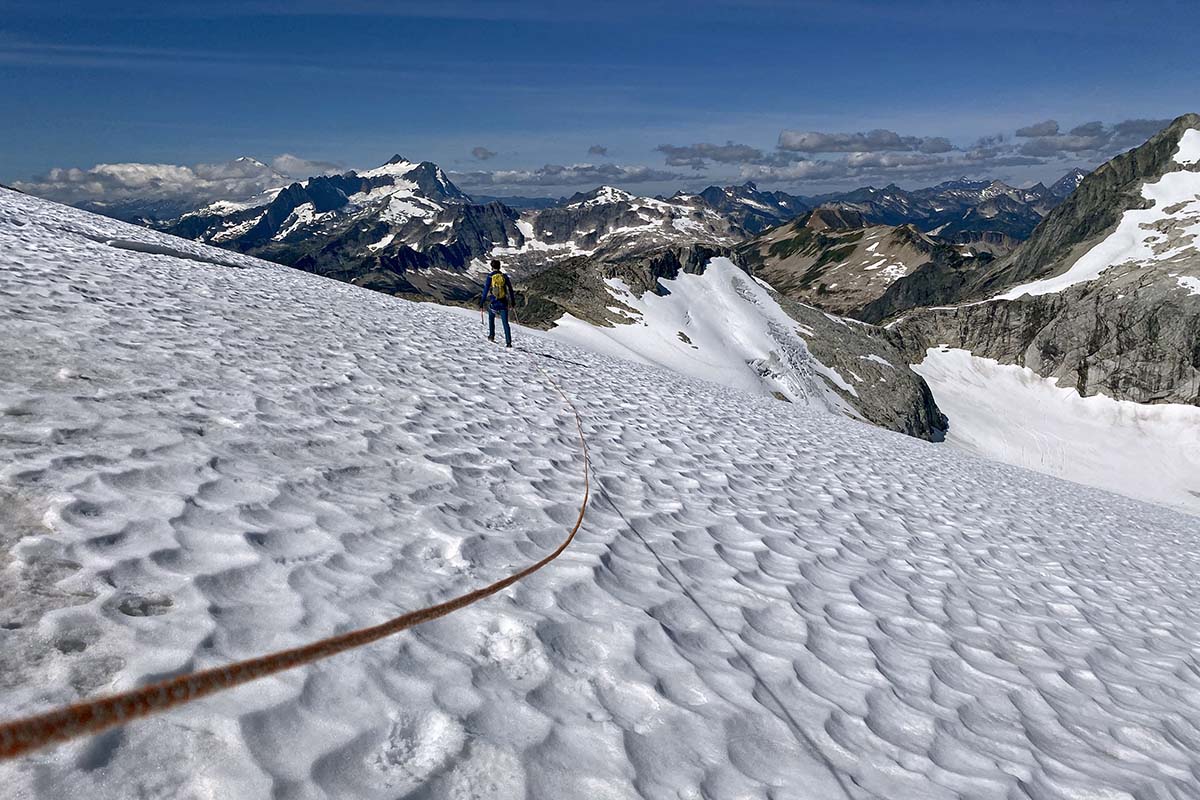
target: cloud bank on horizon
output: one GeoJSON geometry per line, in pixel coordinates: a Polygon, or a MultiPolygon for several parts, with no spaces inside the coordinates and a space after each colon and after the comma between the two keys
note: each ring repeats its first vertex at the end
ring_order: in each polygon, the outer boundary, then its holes
{"type": "Polygon", "coordinates": [[[961,147],[945,136],[912,136],[881,128],[862,132],[781,130],[774,152],[728,141],[724,144],[661,145],[656,149],[666,155],[667,165],[686,166],[700,172],[717,164],[738,166],[740,178],[787,186],[808,183],[820,186],[858,181],[934,181],[960,177],[1008,177],[1002,173],[1010,167],[1040,168],[1044,180],[1073,167],[1091,168],[1125,150],[1135,147],[1171,122],[1167,119],[1131,119],[1108,125],[1099,121],[1084,123],[1064,133],[1055,119],[1022,127],[1011,133],[982,136],[961,147]]]}
{"type": "Polygon", "coordinates": [[[285,152],[271,159],[270,164],[248,157],[240,157],[223,163],[187,165],[130,163],[98,164],[90,168],[56,168],[32,180],[15,182],[13,187],[27,193],[70,204],[93,202],[117,202],[129,200],[165,200],[201,203],[224,199],[237,200],[249,198],[299,179],[342,172],[345,165],[306,159],[285,152]]]}
{"type": "MultiPolygon", "coordinates": [[[[1075,167],[1090,169],[1122,151],[1135,147],[1171,122],[1167,119],[1130,119],[1110,124],[1094,121],[1063,130],[1058,121],[1049,118],[1006,133],[977,137],[965,144],[954,144],[948,136],[913,136],[886,129],[842,132],[783,129],[773,150],[740,143],[661,144],[652,151],[663,159],[663,165],[602,162],[449,170],[450,177],[466,191],[540,190],[549,193],[564,193],[605,184],[635,188],[696,188],[699,183],[724,183],[752,180],[760,184],[810,193],[890,182],[910,186],[958,178],[1010,178],[1011,167],[1040,171],[1042,180],[1050,180],[1075,167]]],[[[245,157],[223,163],[186,166],[167,164],[99,164],[90,168],[56,168],[37,178],[14,183],[22,191],[67,203],[148,199],[190,200],[199,203],[222,199],[245,199],[296,180],[345,170],[344,165],[281,153],[265,162],[245,157]]],[[[481,144],[469,152],[476,163],[494,161],[501,154],[481,144]]],[[[608,147],[593,144],[587,155],[608,159],[608,147]]]]}

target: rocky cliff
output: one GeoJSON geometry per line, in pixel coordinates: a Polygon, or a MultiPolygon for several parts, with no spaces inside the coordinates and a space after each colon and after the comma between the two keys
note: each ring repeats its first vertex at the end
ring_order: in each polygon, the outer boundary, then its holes
{"type": "Polygon", "coordinates": [[[926,347],[942,344],[966,348],[979,355],[1025,366],[1085,395],[1099,393],[1132,401],[1200,404],[1200,134],[1200,116],[1191,114],[1181,117],[1140,147],[1117,157],[1083,179],[1076,190],[1037,227],[1030,239],[1006,258],[977,273],[932,270],[910,276],[903,285],[892,286],[888,307],[878,307],[876,317],[902,314],[892,325],[913,361],[920,361],[926,347]],[[953,306],[905,311],[919,304],[953,306]]]}

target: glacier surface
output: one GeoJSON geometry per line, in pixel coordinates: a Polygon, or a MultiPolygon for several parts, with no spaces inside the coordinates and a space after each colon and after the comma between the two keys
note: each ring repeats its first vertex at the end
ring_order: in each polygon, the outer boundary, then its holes
{"type": "Polygon", "coordinates": [[[944,800],[1197,797],[1200,793],[1200,605],[1197,600],[1200,542],[1193,517],[887,432],[810,407],[792,406],[518,330],[516,353],[484,345],[477,315],[395,299],[0,190],[0,719],[363,626],[484,584],[547,552],[569,527],[582,489],[573,423],[538,367],[562,384],[584,413],[597,487],[580,538],[557,562],[500,596],[372,646],[89,739],[0,764],[0,785],[11,798],[715,798],[944,800]]]}

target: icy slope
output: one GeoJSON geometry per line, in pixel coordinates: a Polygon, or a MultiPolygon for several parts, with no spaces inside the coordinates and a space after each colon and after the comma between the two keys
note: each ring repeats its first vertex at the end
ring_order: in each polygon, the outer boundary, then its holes
{"type": "MultiPolygon", "coordinates": [[[[476,317],[425,304],[412,304],[243,258],[239,268],[104,245],[105,235],[165,250],[175,241],[0,189],[0,716],[16,715],[176,670],[215,664],[362,625],[484,583],[547,551],[564,531],[581,490],[571,422],[535,367],[540,364],[569,390],[585,414],[599,490],[578,542],[555,564],[500,597],[376,646],[187,707],[101,738],[0,765],[3,794],[20,798],[693,798],[856,799],[1195,798],[1200,791],[1200,674],[1194,648],[1200,621],[1194,586],[1200,553],[1193,519],[1119,497],[963,456],[899,435],[519,333],[520,353],[483,346],[476,317]]],[[[193,256],[234,258],[196,245],[193,256]]]]}
{"type": "Polygon", "coordinates": [[[1081,398],[1076,390],[1057,387],[1055,379],[1044,379],[1029,369],[973,356],[965,350],[930,349],[923,363],[913,367],[930,385],[941,408],[951,419],[946,441],[972,453],[1200,515],[1200,408],[1176,404],[1149,405],[1111,399],[1103,395],[1081,398]]]}
{"type": "Polygon", "coordinates": [[[599,327],[567,314],[550,333],[553,338],[581,345],[587,349],[662,366],[690,376],[755,393],[776,392],[794,402],[857,416],[857,412],[832,389],[834,385],[856,396],[857,391],[847,380],[813,356],[799,331],[800,325],[781,309],[768,290],[725,258],[714,258],[700,275],[681,273],[676,279],[659,281],[670,293],[662,297],[649,292],[638,298],[617,280],[607,281],[618,301],[636,312],[634,324],[599,327]]]}

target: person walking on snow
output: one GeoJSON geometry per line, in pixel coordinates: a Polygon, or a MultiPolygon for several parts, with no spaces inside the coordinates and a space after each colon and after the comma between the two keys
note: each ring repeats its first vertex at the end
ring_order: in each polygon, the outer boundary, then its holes
{"type": "Polygon", "coordinates": [[[481,305],[486,306],[488,313],[488,341],[495,341],[495,317],[500,316],[505,338],[506,347],[512,348],[511,333],[509,319],[509,310],[515,296],[509,276],[501,271],[501,264],[499,260],[491,260],[492,271],[485,282],[481,301],[481,305]]]}

